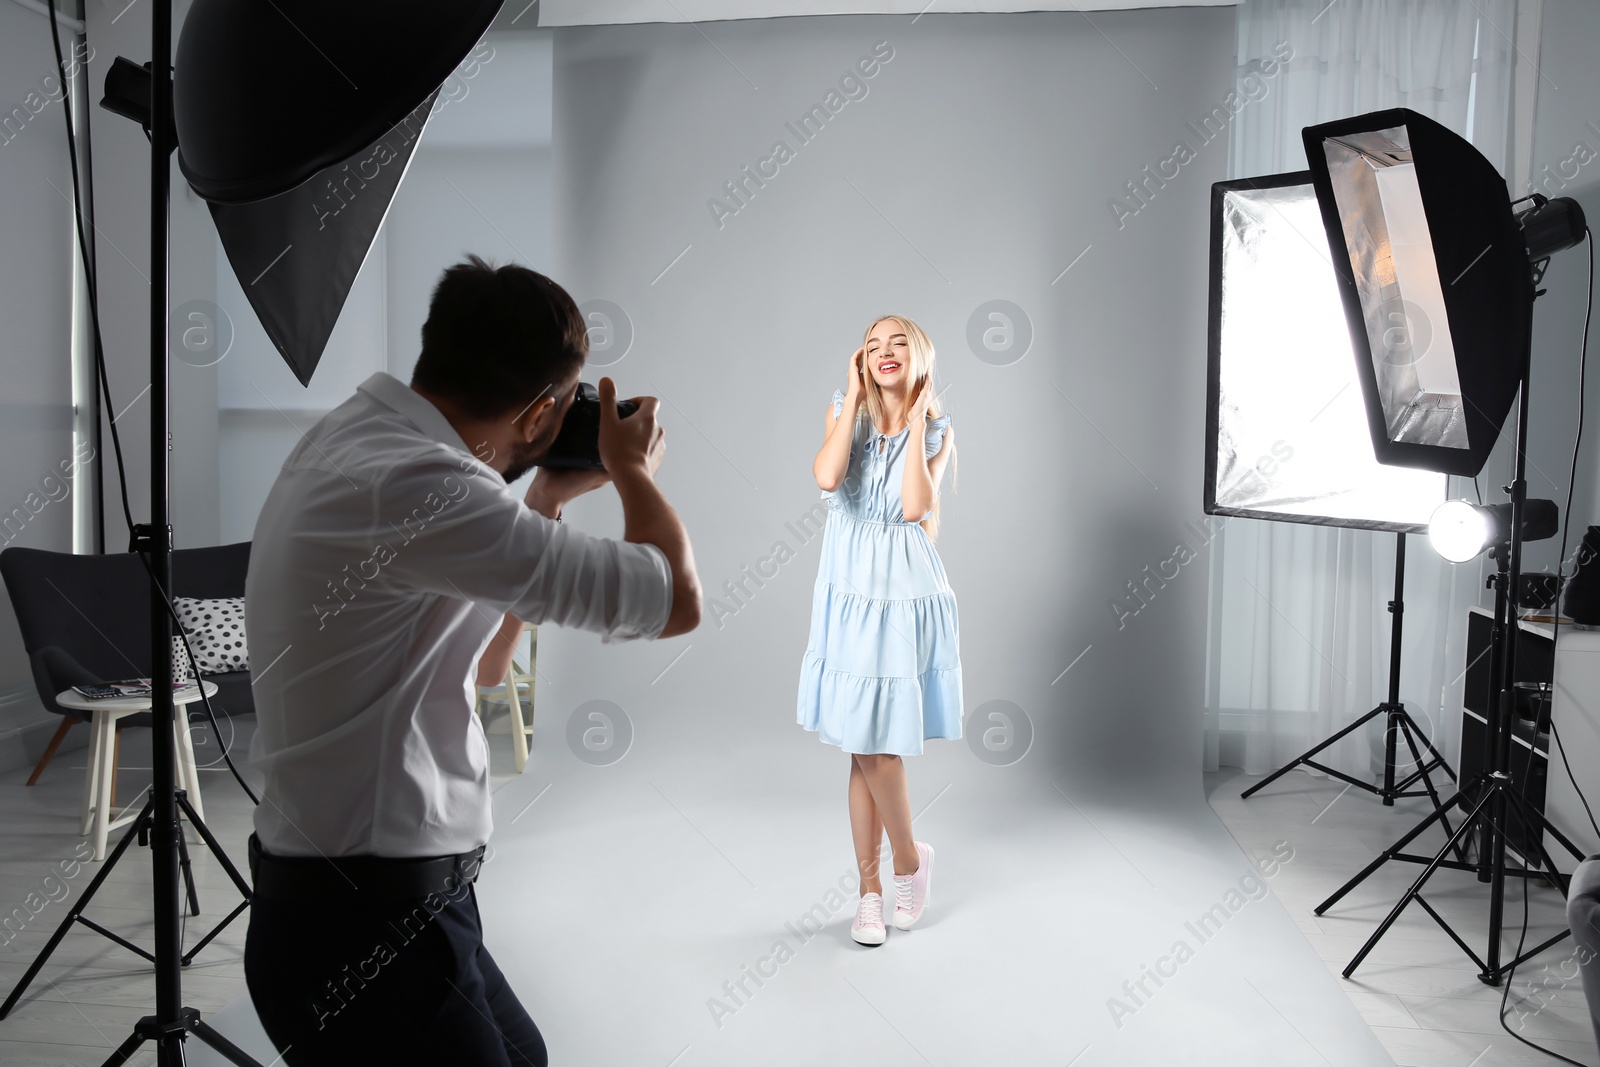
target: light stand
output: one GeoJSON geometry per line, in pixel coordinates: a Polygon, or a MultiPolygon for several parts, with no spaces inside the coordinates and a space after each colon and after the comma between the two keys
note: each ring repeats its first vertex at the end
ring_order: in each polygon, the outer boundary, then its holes
{"type": "MultiPolygon", "coordinates": [[[[1396,797],[1428,795],[1437,811],[1442,805],[1428,772],[1439,766],[1453,782],[1456,776],[1444,758],[1422,732],[1401,701],[1399,695],[1406,534],[1396,532],[1394,596],[1386,606],[1392,616],[1387,700],[1241,793],[1241,800],[1248,797],[1302,763],[1379,796],[1385,806],[1392,806],[1396,797]],[[1315,761],[1312,757],[1381,714],[1386,716],[1384,778],[1382,786],[1376,786],[1315,761]],[[1416,770],[1399,783],[1395,782],[1396,732],[1405,738],[1416,770]],[[1420,735],[1430,755],[1428,762],[1423,760],[1416,741],[1420,735]],[[1419,777],[1423,780],[1424,790],[1408,790],[1419,777]]],[[[1464,859],[1464,852],[1457,852],[1464,859]]]]}
{"type": "MultiPolygon", "coordinates": [[[[168,937],[181,952],[181,917],[164,922],[161,903],[155,909],[159,951],[155,955],[83,915],[91,900],[135,839],[142,845],[152,844],[158,894],[163,881],[162,862],[175,898],[174,862],[181,873],[191,916],[201,914],[188,849],[176,820],[179,807],[229,876],[244,899],[178,961],[184,967],[250,905],[251,888],[172,779],[175,756],[171,726],[176,717],[172,707],[169,672],[165,697],[168,708],[164,719],[155,713],[163,695],[152,697],[152,716],[168,725],[153,738],[155,782],[136,820],[0,1007],[0,1019],[6,1018],[69,931],[79,923],[157,965],[165,926],[174,932],[168,937]],[[165,792],[172,832],[164,843],[157,832],[158,798],[165,792]],[[159,772],[165,759],[168,786],[163,791],[159,772]]],[[[170,524],[132,526],[132,551],[139,552],[153,585],[152,607],[157,625],[153,629],[154,663],[171,672],[170,629],[162,630],[170,618],[170,600],[163,595],[170,582],[170,524]],[[153,529],[166,529],[165,579],[158,577],[157,562],[143,558],[154,546],[153,529]]],[[[167,469],[165,465],[168,419],[166,379],[166,288],[152,292],[154,324],[161,327],[152,379],[152,390],[157,394],[157,417],[152,420],[154,519],[167,517],[167,469]]],[[[154,152],[157,133],[151,111],[153,93],[150,73],[119,57],[107,78],[107,97],[102,106],[140,122],[151,135],[154,152]]],[[[153,157],[152,210],[153,233],[165,235],[168,197],[165,167],[153,164],[171,154],[171,150],[153,157]]],[[[95,281],[81,214],[76,216],[80,254],[89,274],[90,300],[94,306],[95,281]]],[[[159,264],[158,276],[166,283],[166,241],[152,240],[152,266],[159,264]]],[[[69,148],[72,152],[75,192],[78,180],[77,153],[70,136],[73,116],[69,113],[69,148]]],[[[58,28],[52,11],[52,38],[59,62],[61,54],[58,28]]],[[[96,320],[95,351],[103,380],[103,358],[96,320]]],[[[169,145],[173,134],[169,122],[163,124],[169,145]]]]}
{"type": "MultiPolygon", "coordinates": [[[[1536,848],[1535,862],[1508,873],[1523,878],[1536,877],[1552,882],[1565,894],[1564,880],[1543,845],[1542,832],[1547,831],[1580,862],[1586,855],[1511,788],[1515,779],[1509,768],[1512,726],[1515,718],[1516,640],[1516,596],[1520,583],[1526,497],[1526,466],[1532,321],[1529,316],[1527,342],[1522,346],[1513,481],[1508,487],[1511,513],[1509,540],[1493,549],[1498,568],[1490,583],[1495,589],[1495,608],[1490,647],[1495,654],[1491,686],[1496,698],[1489,704],[1490,767],[1471,781],[1472,798],[1461,788],[1314,910],[1318,916],[1390,859],[1425,864],[1425,868],[1342,972],[1348,979],[1414,898],[1479,968],[1479,980],[1497,986],[1507,972],[1571,934],[1566,929],[1504,964],[1500,961],[1503,918],[1507,813],[1514,808],[1536,848]],[[1486,952],[1482,959],[1421,895],[1422,887],[1440,866],[1472,871],[1491,886],[1486,952]],[[1444,846],[1431,858],[1401,851],[1455,805],[1467,812],[1465,821],[1451,833],[1444,846]],[[1472,831],[1479,831],[1481,844],[1476,859],[1469,863],[1444,858],[1472,831]]],[[[1536,286],[1542,275],[1542,266],[1535,266],[1530,285],[1536,286]]]]}
{"type": "MultiPolygon", "coordinates": [[[[0,1019],[6,1018],[69,931],[80,923],[130,951],[154,963],[157,956],[82,915],[98,890],[135,839],[142,845],[150,843],[153,823],[154,794],[153,789],[131,827],[104,862],[84,892],[74,903],[44,948],[34,960],[0,1008],[0,1019]]],[[[244,899],[181,958],[185,967],[228,925],[248,907],[251,899],[251,888],[189,803],[184,790],[176,788],[174,795],[178,805],[239,890],[244,899]]],[[[198,896],[193,879],[187,846],[180,831],[177,838],[179,861],[191,917],[200,915],[198,896]]]]}
{"type": "Polygon", "coordinates": [[[140,1019],[127,1039],[105,1061],[108,1066],[124,1064],[145,1041],[155,1041],[159,1067],[183,1067],[183,1041],[191,1032],[239,1067],[257,1067],[253,1059],[182,1004],[182,931],[180,876],[183,847],[179,814],[180,806],[247,895],[248,889],[176,786],[171,609],[166,591],[171,588],[172,534],[170,515],[169,244],[169,167],[176,140],[172,116],[172,0],[153,0],[149,127],[150,147],[150,522],[135,526],[132,550],[146,555],[151,578],[152,788],[136,826],[117,847],[120,855],[136,833],[148,832],[152,856],[156,997],[155,1013],[140,1019]]]}

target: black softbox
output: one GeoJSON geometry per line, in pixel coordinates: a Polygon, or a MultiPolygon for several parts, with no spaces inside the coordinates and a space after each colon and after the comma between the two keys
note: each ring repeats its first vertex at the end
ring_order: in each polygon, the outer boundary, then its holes
{"type": "Polygon", "coordinates": [[[1525,368],[1533,299],[1528,252],[1503,178],[1470,141],[1409,108],[1396,108],[1304,128],[1302,135],[1355,351],[1375,454],[1379,462],[1472,477],[1483,468],[1508,413],[1525,368]]]}
{"type": "Polygon", "coordinates": [[[229,261],[267,333],[302,384],[308,383],[416,146],[440,86],[489,26],[503,0],[274,0],[270,3],[195,0],[184,21],[174,59],[174,109],[181,173],[208,203],[229,261]]]}

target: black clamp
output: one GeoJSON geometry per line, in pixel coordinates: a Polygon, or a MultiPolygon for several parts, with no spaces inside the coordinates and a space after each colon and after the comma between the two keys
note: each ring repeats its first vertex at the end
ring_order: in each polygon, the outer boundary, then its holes
{"type": "MultiPolygon", "coordinates": [[[[155,526],[147,523],[135,523],[132,528],[129,546],[129,552],[142,553],[156,551],[159,547],[155,526]]],[[[164,527],[165,537],[165,547],[169,552],[173,546],[173,526],[169,523],[164,527]]]]}

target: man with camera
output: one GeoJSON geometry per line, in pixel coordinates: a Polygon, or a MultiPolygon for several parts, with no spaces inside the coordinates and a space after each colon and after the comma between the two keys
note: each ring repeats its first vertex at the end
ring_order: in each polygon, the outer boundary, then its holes
{"type": "Polygon", "coordinates": [[[265,777],[249,848],[254,892],[245,952],[245,977],[260,1020],[290,1066],[369,1063],[545,1064],[544,1040],[484,947],[473,888],[491,829],[487,741],[475,715],[472,675],[500,628],[522,619],[590,630],[607,642],[677,636],[699,624],[702,594],[685,528],[653,480],[665,452],[655,397],[636,398],[637,410],[621,418],[612,379],[600,378],[597,452],[605,470],[540,468],[523,500],[508,486],[539,463],[569,415],[588,347],[585,325],[568,293],[525,266],[494,267],[472,256],[446,271],[434,291],[411,384],[379,372],[304,435],[284,464],[257,522],[245,592],[257,725],[250,761],[265,777]],[[564,503],[609,481],[625,511],[624,539],[593,538],[560,522],[564,503]]]}

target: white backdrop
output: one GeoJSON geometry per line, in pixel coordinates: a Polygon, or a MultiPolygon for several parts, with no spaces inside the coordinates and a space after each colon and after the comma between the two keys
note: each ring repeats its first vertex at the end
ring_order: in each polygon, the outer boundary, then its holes
{"type": "MultiPolygon", "coordinates": [[[[798,1063],[1387,1063],[1391,1061],[1269,891],[1132,1019],[1112,1010],[1123,983],[1169,953],[1186,926],[1272,857],[1245,856],[1204,801],[1201,773],[1206,531],[1200,524],[1208,192],[1226,171],[1226,127],[1243,103],[1232,81],[1233,12],[1225,8],[1071,14],[869,16],[558,29],[554,72],[553,274],[590,315],[597,342],[585,378],[616,377],[622,395],[657,394],[669,444],[659,481],[689,529],[709,603],[699,630],[665,642],[616,645],[550,627],[539,634],[534,747],[527,772],[496,794],[494,852],[478,888],[488,943],[562,1063],[798,1063]],[[931,333],[961,451],[945,482],[940,550],[959,604],[968,740],[934,743],[907,763],[917,834],[940,848],[939,920],[867,954],[845,934],[855,894],[835,906],[823,891],[854,868],[844,804],[848,758],[794,724],[819,547],[804,523],[821,496],[810,474],[828,400],[873,315],[906,313],[931,333]],[[825,933],[749,1002],[723,987],[813,905],[830,915],[825,933]],[[792,130],[815,104],[825,116],[805,138],[792,130]],[[848,73],[877,50],[871,77],[848,73]]],[[[570,504],[567,523],[619,537],[621,510],[609,489],[570,504]]]]}
{"type": "MultiPolygon", "coordinates": [[[[1109,204],[1144,167],[1166,158],[1206,100],[1228,94],[1227,63],[1174,33],[1149,38],[1139,59],[1126,59],[1075,16],[807,19],[719,26],[721,56],[690,27],[642,27],[561,31],[555,85],[555,275],[582,305],[609,300],[631,323],[631,350],[610,367],[593,358],[585,380],[612,373],[624,394],[661,395],[670,445],[660,483],[690,530],[708,599],[707,623],[686,638],[628,648],[606,647],[589,635],[552,631],[540,644],[546,706],[565,711],[601,695],[640,717],[641,738],[663,704],[692,703],[694,716],[672,725],[672,744],[792,744],[795,694],[818,554],[791,531],[820,497],[811,474],[828,400],[872,316],[891,311],[912,316],[930,333],[960,445],[945,491],[940,549],[959,603],[967,710],[997,699],[1020,707],[1037,733],[1036,750],[1017,767],[1117,780],[1132,763],[1166,794],[1197,798],[1200,779],[1204,564],[1168,564],[1181,541],[1202,552],[1200,499],[1207,195],[1226,165],[1224,143],[1212,143],[1121,227],[1109,204]],[[787,128],[881,40],[894,57],[804,146],[787,128]],[[786,137],[796,155],[719,226],[708,203],[786,137]],[[1016,305],[1013,350],[975,355],[967,333],[996,326],[982,309],[997,298],[1016,305]],[[797,553],[758,588],[728,592],[781,541],[797,553]],[[1013,83],[992,73],[1008,64],[1021,72],[1013,83]],[[1143,609],[1128,587],[1149,581],[1143,609]],[[1045,35],[1024,57],[1029,30],[1045,35]]],[[[574,503],[570,521],[620,534],[620,509],[609,491],[574,503]]],[[[1231,21],[1227,11],[1163,13],[1210,27],[1231,21]]]]}

